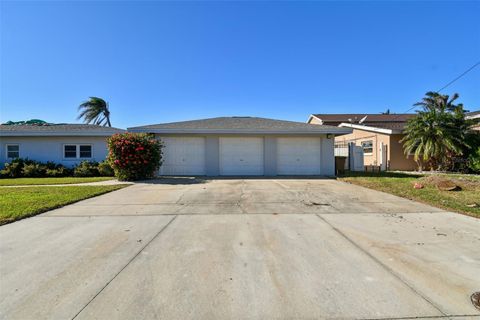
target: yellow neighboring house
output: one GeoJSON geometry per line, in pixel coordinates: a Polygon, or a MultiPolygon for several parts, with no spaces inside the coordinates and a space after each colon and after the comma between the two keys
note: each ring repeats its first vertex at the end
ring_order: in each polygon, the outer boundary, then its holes
{"type": "MultiPolygon", "coordinates": [[[[477,119],[477,121],[480,121],[480,111],[472,111],[474,112],[470,112],[466,113],[466,119],[477,119]]],[[[474,130],[479,131],[480,131],[480,122],[479,122],[471,128],[474,130]]]]}
{"type": "Polygon", "coordinates": [[[335,137],[335,144],[339,146],[351,143],[362,147],[364,154],[364,166],[379,166],[384,170],[413,170],[417,169],[417,165],[413,159],[413,156],[405,156],[400,140],[404,137],[403,130],[408,119],[415,117],[415,114],[312,114],[309,118],[307,122],[313,124],[346,127],[353,129],[352,133],[335,137]]]}

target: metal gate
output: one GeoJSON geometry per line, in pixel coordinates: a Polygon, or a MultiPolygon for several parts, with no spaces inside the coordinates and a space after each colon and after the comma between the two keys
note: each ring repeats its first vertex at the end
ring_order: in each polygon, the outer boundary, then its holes
{"type": "Polygon", "coordinates": [[[336,157],[346,157],[345,165],[344,169],[352,171],[364,171],[364,158],[363,150],[361,146],[356,146],[354,142],[338,141],[340,142],[335,142],[334,153],[336,157]]]}
{"type": "Polygon", "coordinates": [[[364,171],[364,158],[363,149],[361,146],[357,146],[353,143],[349,143],[349,167],[350,171],[364,171]]]}

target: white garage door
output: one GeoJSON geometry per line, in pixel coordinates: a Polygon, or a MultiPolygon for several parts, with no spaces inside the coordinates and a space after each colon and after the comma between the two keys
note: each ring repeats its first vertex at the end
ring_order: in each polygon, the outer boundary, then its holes
{"type": "Polygon", "coordinates": [[[205,139],[200,137],[161,137],[161,139],[164,143],[163,154],[163,163],[160,169],[160,175],[205,175],[205,139]]]}
{"type": "Polygon", "coordinates": [[[320,138],[291,137],[293,138],[277,138],[277,171],[279,175],[320,175],[321,155],[321,142],[320,138]]]}
{"type": "Polygon", "coordinates": [[[263,138],[249,137],[227,137],[219,139],[220,172],[221,175],[264,175],[264,153],[263,138]]]}

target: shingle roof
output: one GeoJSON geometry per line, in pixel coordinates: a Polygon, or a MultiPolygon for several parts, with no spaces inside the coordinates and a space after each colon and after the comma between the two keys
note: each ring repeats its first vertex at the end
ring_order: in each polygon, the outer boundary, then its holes
{"type": "Polygon", "coordinates": [[[49,124],[45,125],[0,125],[0,136],[58,136],[62,135],[67,136],[109,136],[116,133],[122,133],[126,130],[112,127],[106,127],[97,125],[81,124],[49,124]]]}
{"type": "Polygon", "coordinates": [[[367,126],[388,129],[397,130],[401,130],[404,128],[407,121],[408,120],[416,116],[416,114],[373,114],[361,113],[359,114],[314,114],[311,115],[321,120],[324,124],[329,125],[337,126],[342,123],[360,124],[359,123],[360,120],[364,119],[361,124],[367,126]]]}
{"type": "Polygon", "coordinates": [[[327,133],[338,134],[350,133],[349,129],[330,126],[321,126],[299,122],[252,117],[219,117],[213,118],[187,121],[157,124],[128,128],[128,131],[137,132],[168,133],[246,133],[278,134],[282,133],[289,134],[323,134],[327,133]]]}
{"type": "Polygon", "coordinates": [[[358,123],[362,119],[366,117],[363,123],[371,123],[394,122],[405,122],[409,119],[416,116],[416,114],[374,114],[361,113],[357,114],[312,114],[326,123],[331,123],[335,122],[342,123],[342,122],[349,123],[347,122],[358,123]]]}

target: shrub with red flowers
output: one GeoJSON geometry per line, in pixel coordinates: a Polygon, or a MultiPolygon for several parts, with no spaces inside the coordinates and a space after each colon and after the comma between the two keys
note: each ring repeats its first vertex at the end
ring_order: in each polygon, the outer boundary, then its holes
{"type": "Polygon", "coordinates": [[[114,170],[116,177],[120,180],[126,180],[126,181],[147,179],[153,177],[161,165],[162,151],[163,144],[152,135],[143,133],[124,133],[122,134],[115,134],[108,139],[108,143],[109,153],[107,158],[109,163],[114,170]]]}

